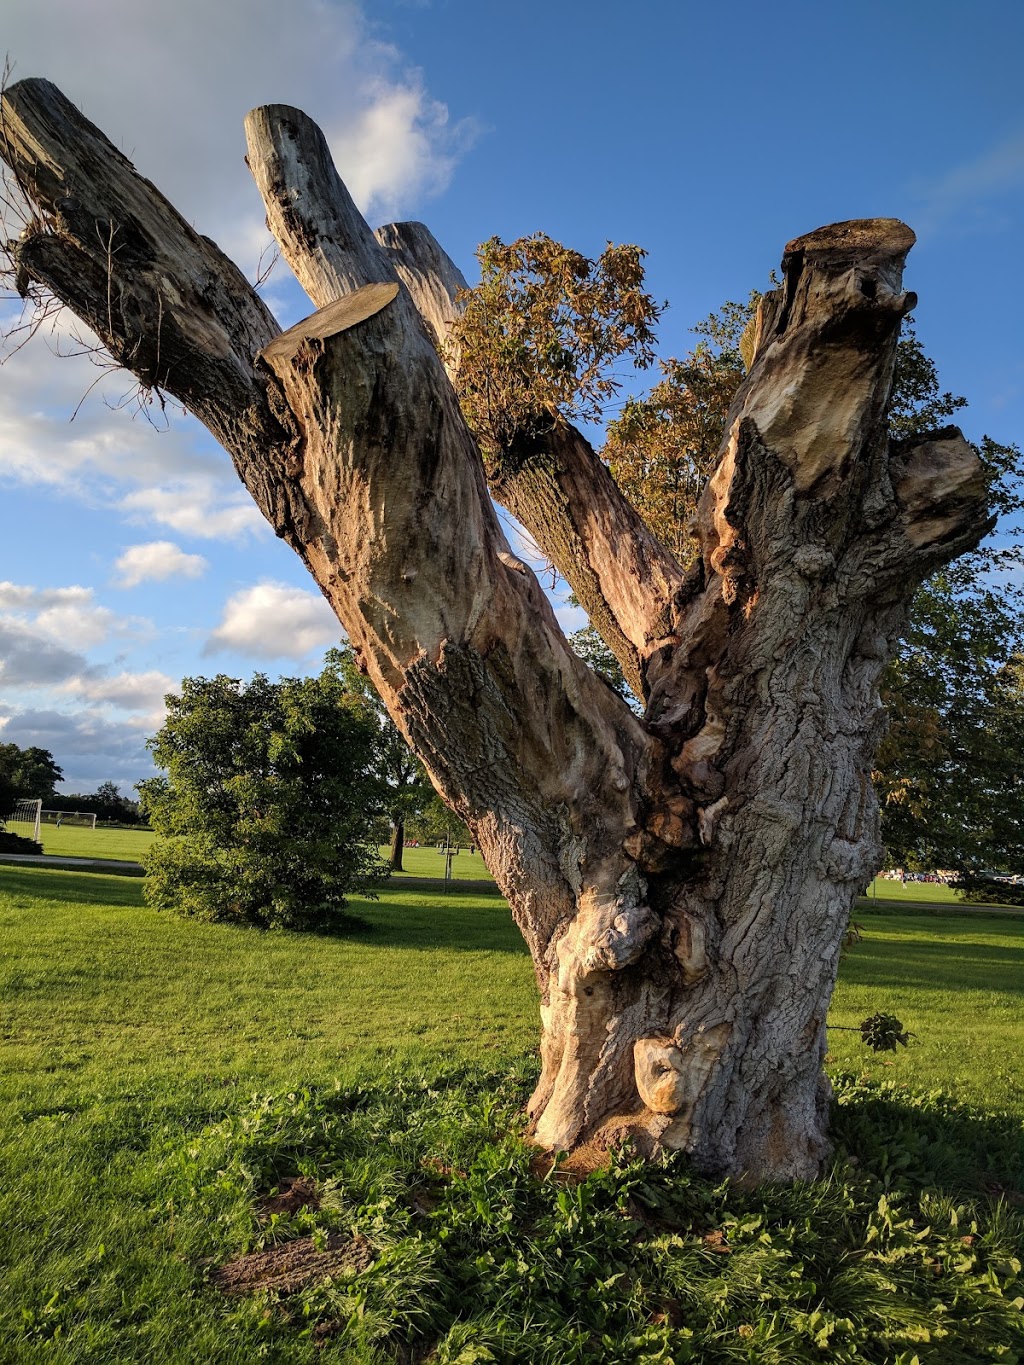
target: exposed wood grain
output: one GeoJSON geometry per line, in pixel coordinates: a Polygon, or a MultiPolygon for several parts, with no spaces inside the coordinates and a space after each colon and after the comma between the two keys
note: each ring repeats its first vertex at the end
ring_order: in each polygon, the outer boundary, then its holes
{"type": "Polygon", "coordinates": [[[398,283],[379,283],[367,285],[334,301],[280,334],[259,352],[257,358],[267,364],[279,374],[293,362],[296,352],[305,343],[330,338],[372,317],[395,299],[399,290],[398,283]]]}

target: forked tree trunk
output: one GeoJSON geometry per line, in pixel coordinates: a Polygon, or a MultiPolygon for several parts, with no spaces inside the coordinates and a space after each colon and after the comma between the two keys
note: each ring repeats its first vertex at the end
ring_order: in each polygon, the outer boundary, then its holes
{"type": "Polygon", "coordinates": [[[532,455],[494,459],[486,475],[577,591],[647,708],[640,720],[572,653],[534,576],[508,548],[490,500],[484,466],[437,352],[461,276],[423,227],[405,224],[370,233],[337,176],[319,130],[298,110],[272,105],[248,116],[249,162],[281,248],[319,311],[284,334],[232,264],[186,224],[52,85],[27,80],[4,96],[3,149],[36,212],[12,253],[21,285],[51,290],[91,325],[121,364],[180,398],[224,444],[269,522],[301,555],[351,637],[361,662],[446,801],[468,822],[528,942],[541,994],[542,1071],[531,1105],[538,1141],[552,1148],[603,1147],[630,1136],[644,1152],[681,1147],[704,1170],[780,1178],[816,1176],[826,1151],[825,1016],[853,898],[880,861],[870,766],[883,721],[877,687],[917,582],[986,532],[984,477],[977,456],[954,428],[902,448],[886,440],[886,411],[899,323],[912,304],[900,277],[914,234],[893,219],[825,227],[786,246],[783,285],[764,302],[753,366],[729,414],[727,439],[699,509],[700,563],[688,577],[646,528],[582,437],[559,421],[532,455]]]}

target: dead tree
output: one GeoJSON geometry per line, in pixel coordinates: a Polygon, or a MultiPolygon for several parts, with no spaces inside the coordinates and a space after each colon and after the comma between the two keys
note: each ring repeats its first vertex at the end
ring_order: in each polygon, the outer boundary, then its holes
{"type": "Polygon", "coordinates": [[[630,1136],[643,1152],[682,1148],[704,1170],[781,1178],[816,1176],[826,1152],[825,1018],[852,901],[880,860],[870,760],[885,720],[876,689],[917,583],[986,533],[985,476],[976,454],[953,427],[906,446],[887,440],[886,410],[899,323],[915,301],[900,285],[913,233],[898,220],[861,220],[818,229],[785,247],[783,284],[762,306],[754,362],[729,414],[727,438],[698,512],[701,559],[687,576],[644,525],[581,435],[559,422],[536,448],[483,462],[435,345],[450,318],[459,273],[423,227],[405,223],[370,232],[336,173],[320,130],[297,109],[270,105],[248,115],[249,164],[266,205],[270,229],[318,311],[285,334],[233,263],[194,229],[50,83],[30,79],[8,89],[3,102],[2,149],[35,213],[10,252],[22,289],[47,291],[69,306],[140,381],[175,395],[221,441],[270,525],[298,552],[348,632],[358,657],[442,796],[469,824],[530,948],[541,995],[542,1071],[530,1106],[537,1140],[550,1148],[604,1147],[630,1136]],[[535,577],[508,547],[491,500],[490,491],[518,516],[578,593],[647,709],[639,719],[571,650],[535,577]]]}

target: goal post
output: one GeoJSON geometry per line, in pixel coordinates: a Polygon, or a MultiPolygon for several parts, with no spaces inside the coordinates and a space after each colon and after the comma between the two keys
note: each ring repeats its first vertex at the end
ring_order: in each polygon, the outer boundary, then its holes
{"type": "Polygon", "coordinates": [[[41,842],[41,817],[42,803],[41,799],[20,799],[15,802],[12,811],[4,817],[4,825],[9,832],[30,838],[37,843],[41,842]]]}
{"type": "Polygon", "coordinates": [[[97,818],[96,812],[86,811],[44,810],[40,811],[42,824],[58,826],[63,825],[95,829],[97,818]]]}

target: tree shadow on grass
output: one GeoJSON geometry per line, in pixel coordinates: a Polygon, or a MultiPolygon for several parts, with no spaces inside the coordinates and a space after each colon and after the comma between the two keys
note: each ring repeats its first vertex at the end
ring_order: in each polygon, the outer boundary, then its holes
{"type": "Polygon", "coordinates": [[[451,952],[457,951],[526,954],[526,945],[505,904],[498,899],[462,894],[457,896],[439,897],[412,904],[388,903],[384,901],[352,903],[353,911],[366,921],[366,929],[357,932],[358,937],[375,946],[412,950],[439,949],[451,952]]]}
{"type": "Polygon", "coordinates": [[[937,1092],[923,1093],[910,1091],[894,1083],[863,1081],[845,1073],[834,1078],[835,1093],[831,1131],[837,1150],[845,1153],[862,1173],[878,1180],[885,1188],[914,1190],[931,1189],[953,1197],[972,1196],[1001,1197],[1014,1206],[1024,1207],[1024,1123],[1011,1113],[990,1113],[937,1092]]]}
{"type": "Polygon", "coordinates": [[[6,865],[0,867],[0,897],[9,897],[17,908],[27,908],[29,904],[44,900],[71,903],[98,904],[130,908],[143,908],[142,879],[113,875],[66,871],[40,867],[25,868],[6,865]]]}
{"type": "Polygon", "coordinates": [[[974,990],[1024,995],[1024,937],[1006,944],[939,941],[933,944],[918,941],[894,943],[871,938],[869,931],[843,963],[842,978],[848,984],[869,984],[877,989],[888,986],[963,991],[974,990]]]}

